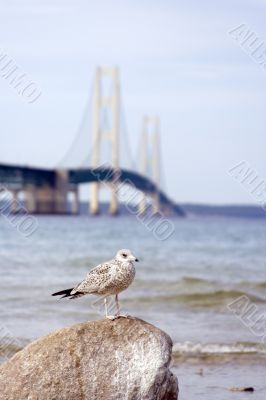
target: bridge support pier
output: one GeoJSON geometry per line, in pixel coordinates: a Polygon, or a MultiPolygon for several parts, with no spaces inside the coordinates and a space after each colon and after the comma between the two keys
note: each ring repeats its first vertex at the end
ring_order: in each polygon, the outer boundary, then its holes
{"type": "MultiPolygon", "coordinates": [[[[100,213],[99,197],[100,183],[96,182],[92,182],[91,185],[91,198],[89,206],[89,210],[92,215],[99,215],[100,213]]],[[[117,186],[114,182],[114,184],[110,183],[111,196],[109,210],[109,214],[112,215],[116,215],[119,213],[119,209],[117,193],[117,186]]]]}
{"type": "Polygon", "coordinates": [[[66,170],[57,170],[56,173],[56,177],[55,198],[55,212],[58,214],[66,214],[68,211],[67,197],[68,189],[68,171],[66,170]]]}
{"type": "Polygon", "coordinates": [[[51,214],[56,213],[57,210],[55,206],[55,192],[54,188],[48,185],[38,188],[36,188],[35,195],[35,211],[32,211],[36,213],[47,214],[51,214]]]}
{"type": "Polygon", "coordinates": [[[76,187],[70,191],[72,192],[74,196],[73,201],[71,206],[71,210],[72,214],[76,215],[79,214],[79,198],[78,187],[76,187]]]}
{"type": "Polygon", "coordinates": [[[38,213],[43,214],[51,214],[55,212],[54,205],[54,189],[48,185],[40,187],[36,187],[33,185],[27,185],[25,188],[25,206],[29,213],[34,214],[38,213]]]}
{"type": "Polygon", "coordinates": [[[36,213],[37,211],[37,188],[33,185],[27,185],[25,188],[25,206],[29,213],[36,213]]]}
{"type": "Polygon", "coordinates": [[[153,197],[153,202],[152,206],[153,214],[158,214],[160,210],[161,206],[160,208],[159,194],[157,193],[155,193],[153,197]]]}
{"type": "Polygon", "coordinates": [[[17,207],[18,203],[18,192],[17,190],[13,190],[11,191],[12,195],[11,206],[11,210],[10,210],[12,214],[16,214],[17,210],[18,211],[17,207]]]}
{"type": "Polygon", "coordinates": [[[91,185],[91,198],[89,206],[90,212],[93,215],[97,215],[100,213],[99,204],[99,183],[97,182],[92,182],[91,185]]]}
{"type": "Polygon", "coordinates": [[[117,186],[115,183],[111,183],[110,185],[111,189],[111,197],[110,201],[109,214],[112,215],[117,215],[119,212],[118,197],[117,190],[117,186]]]}
{"type": "Polygon", "coordinates": [[[141,193],[141,197],[138,207],[138,214],[141,215],[145,214],[146,208],[147,199],[145,193],[141,193]]]}
{"type": "Polygon", "coordinates": [[[64,214],[68,213],[67,193],[69,189],[68,184],[68,170],[56,170],[55,186],[45,185],[39,187],[32,185],[27,185],[25,188],[25,203],[27,210],[31,213],[54,214],[64,214]]]}

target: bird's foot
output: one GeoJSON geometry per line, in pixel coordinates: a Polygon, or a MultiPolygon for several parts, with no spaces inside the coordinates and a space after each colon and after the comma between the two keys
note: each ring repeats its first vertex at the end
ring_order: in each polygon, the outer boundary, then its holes
{"type": "Polygon", "coordinates": [[[108,315],[105,317],[110,320],[114,320],[118,317],[116,316],[114,316],[108,315]]]}
{"type": "Polygon", "coordinates": [[[115,315],[117,319],[118,318],[126,318],[131,317],[127,314],[119,314],[121,313],[115,315]]]}
{"type": "Polygon", "coordinates": [[[108,319],[113,320],[120,318],[127,318],[131,317],[127,314],[123,315],[124,314],[117,314],[113,316],[109,315],[105,317],[108,319]]]}

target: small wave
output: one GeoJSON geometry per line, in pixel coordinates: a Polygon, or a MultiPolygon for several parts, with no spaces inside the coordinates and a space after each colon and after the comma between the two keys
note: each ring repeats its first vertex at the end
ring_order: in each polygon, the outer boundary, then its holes
{"type": "Polygon", "coordinates": [[[265,365],[266,361],[266,346],[258,343],[248,343],[240,342],[228,344],[229,343],[210,343],[206,344],[198,343],[185,342],[183,343],[175,343],[173,347],[173,354],[172,359],[174,365],[178,365],[181,362],[204,363],[220,363],[234,362],[251,364],[252,363],[259,363],[265,365]]]}
{"type": "Polygon", "coordinates": [[[220,302],[220,301],[229,299],[233,298],[237,298],[244,295],[247,295],[251,301],[256,302],[265,302],[266,300],[266,299],[263,298],[258,296],[252,295],[243,291],[233,290],[235,289],[221,290],[218,290],[210,292],[201,292],[197,293],[185,294],[179,296],[175,296],[179,299],[183,299],[184,301],[199,302],[220,302]]]}
{"type": "Polygon", "coordinates": [[[153,287],[158,288],[162,287],[169,288],[178,288],[182,287],[186,288],[197,286],[207,285],[211,286],[212,285],[220,283],[218,282],[217,282],[197,277],[184,276],[178,280],[171,280],[167,281],[167,280],[152,279],[152,277],[149,277],[149,279],[141,279],[137,278],[136,281],[137,285],[141,287],[153,287]]]}
{"type": "Polygon", "coordinates": [[[244,281],[236,283],[221,282],[197,277],[184,276],[180,279],[175,281],[171,280],[171,281],[154,280],[150,279],[143,280],[137,279],[135,283],[138,288],[144,288],[153,289],[158,291],[162,290],[166,293],[178,293],[182,295],[204,295],[205,292],[208,295],[215,296],[215,294],[220,297],[232,295],[234,297],[238,295],[247,295],[254,301],[262,302],[266,301],[266,298],[263,298],[263,291],[266,287],[266,282],[246,282],[244,281]]]}
{"type": "Polygon", "coordinates": [[[257,287],[261,288],[266,289],[266,282],[260,282],[256,283],[257,287]]]}
{"type": "Polygon", "coordinates": [[[147,303],[183,303],[191,305],[200,306],[208,306],[210,307],[220,305],[231,300],[245,295],[249,297],[250,301],[255,302],[261,303],[266,302],[266,299],[259,296],[252,295],[243,291],[240,291],[232,289],[224,290],[209,291],[190,293],[173,294],[165,295],[158,294],[153,296],[151,294],[149,297],[141,296],[138,298],[138,302],[147,303]]]}
{"type": "Polygon", "coordinates": [[[261,282],[243,281],[238,285],[241,287],[247,287],[257,289],[266,289],[266,282],[261,282]]]}
{"type": "Polygon", "coordinates": [[[210,343],[206,344],[198,343],[185,342],[181,343],[175,343],[173,347],[173,353],[176,354],[192,353],[197,354],[236,354],[243,353],[256,354],[254,353],[266,354],[266,346],[262,344],[256,343],[251,343],[241,342],[225,344],[217,343],[210,343]]]}
{"type": "Polygon", "coordinates": [[[214,284],[215,282],[213,281],[201,278],[195,277],[184,276],[180,281],[180,283],[183,283],[187,285],[207,284],[214,284]]]}

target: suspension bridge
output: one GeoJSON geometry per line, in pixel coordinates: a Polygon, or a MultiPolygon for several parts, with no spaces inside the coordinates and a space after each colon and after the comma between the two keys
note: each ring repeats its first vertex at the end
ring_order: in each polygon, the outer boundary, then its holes
{"type": "Polygon", "coordinates": [[[125,168],[121,166],[120,148],[121,140],[121,98],[118,68],[104,68],[98,67],[95,76],[92,100],[91,131],[92,143],[84,162],[80,163],[80,159],[70,167],[70,160],[75,150],[75,144],[73,144],[57,168],[51,169],[14,165],[0,164],[0,192],[7,192],[12,196],[11,203],[11,209],[13,213],[19,212],[18,197],[23,192],[23,201],[28,212],[43,214],[79,214],[79,184],[90,183],[91,191],[89,205],[90,214],[96,215],[100,213],[100,198],[99,194],[101,186],[107,187],[110,192],[109,214],[115,215],[119,213],[119,203],[121,199],[125,203],[133,202],[139,213],[144,214],[151,208],[153,215],[162,212],[166,214],[184,216],[183,210],[161,189],[160,128],[160,122],[157,116],[144,116],[140,144],[140,158],[138,162],[138,167],[125,168]],[[109,82],[109,92],[106,93],[104,83],[107,78],[109,82]],[[102,148],[106,145],[109,155],[103,156],[102,148]],[[72,200],[70,205],[69,194],[72,194],[72,200]],[[106,114],[109,118],[106,124],[106,114]]]}

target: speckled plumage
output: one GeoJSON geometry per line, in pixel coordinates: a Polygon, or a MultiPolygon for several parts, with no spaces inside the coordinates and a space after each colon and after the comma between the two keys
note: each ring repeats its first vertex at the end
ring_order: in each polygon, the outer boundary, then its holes
{"type": "MultiPolygon", "coordinates": [[[[116,302],[118,311],[117,315],[119,315],[119,311],[118,294],[130,286],[134,279],[135,273],[134,261],[139,261],[128,249],[123,249],[118,251],[114,259],[111,260],[97,266],[91,270],[83,281],[73,288],[54,293],[53,296],[62,295],[63,298],[66,297],[73,299],[89,294],[100,295],[106,297],[113,295],[116,295],[116,302]]],[[[106,306],[106,317],[107,315],[107,304],[106,306]]]]}
{"type": "Polygon", "coordinates": [[[71,291],[72,296],[79,293],[82,295],[89,294],[103,295],[108,296],[117,294],[124,290],[133,282],[135,275],[135,268],[133,262],[129,261],[124,262],[114,259],[99,265],[94,268],[87,274],[86,278],[71,291]]]}

